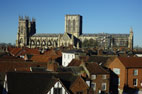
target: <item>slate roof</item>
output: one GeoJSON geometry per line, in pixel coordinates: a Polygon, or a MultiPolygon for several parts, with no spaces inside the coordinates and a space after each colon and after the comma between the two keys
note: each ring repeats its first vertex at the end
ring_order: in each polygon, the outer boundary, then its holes
{"type": "Polygon", "coordinates": [[[128,37],[130,35],[128,34],[115,34],[103,33],[94,34],[96,33],[92,34],[87,33],[89,34],[85,33],[80,36],[92,37],[97,36],[95,37],[100,36],[107,36],[120,37],[120,36],[123,37],[128,37]]]}
{"type": "Polygon", "coordinates": [[[80,56],[80,59],[84,61],[85,62],[95,62],[101,65],[104,65],[107,61],[107,60],[112,57],[107,56],[98,56],[94,55],[96,56],[80,56]]]}
{"type": "Polygon", "coordinates": [[[47,94],[47,93],[58,80],[57,78],[49,78],[48,76],[40,74],[28,73],[14,73],[11,72],[7,74],[8,88],[8,93],[11,94],[47,94]]]}
{"type": "Polygon", "coordinates": [[[94,62],[95,63],[86,63],[86,67],[90,74],[96,74],[94,75],[99,74],[106,74],[110,73],[101,66],[94,62]]]}
{"type": "Polygon", "coordinates": [[[56,83],[54,82],[60,81],[71,94],[72,90],[71,92],[70,87],[73,83],[78,77],[79,76],[75,76],[71,73],[61,73],[53,72],[55,73],[47,72],[9,72],[7,78],[8,76],[8,86],[9,94],[47,94],[47,90],[48,92],[49,90],[53,85],[54,84],[56,83]]]}
{"type": "Polygon", "coordinates": [[[118,57],[119,59],[126,68],[142,68],[142,57],[118,57]]]}
{"type": "Polygon", "coordinates": [[[61,34],[51,34],[47,33],[49,34],[45,33],[40,33],[42,34],[35,34],[31,37],[58,37],[59,35],[63,35],[61,34]]]}
{"type": "Polygon", "coordinates": [[[74,59],[68,64],[68,68],[70,66],[80,66],[82,64],[81,60],[75,59],[74,59]]]}
{"type": "Polygon", "coordinates": [[[85,70],[81,67],[76,66],[66,67],[61,67],[61,66],[57,68],[57,71],[60,72],[70,72],[74,74],[78,74],[77,75],[81,73],[81,72],[85,70]]]}
{"type": "Polygon", "coordinates": [[[75,54],[79,53],[83,53],[83,51],[79,50],[66,50],[68,51],[63,51],[63,53],[77,53],[75,54]]]}

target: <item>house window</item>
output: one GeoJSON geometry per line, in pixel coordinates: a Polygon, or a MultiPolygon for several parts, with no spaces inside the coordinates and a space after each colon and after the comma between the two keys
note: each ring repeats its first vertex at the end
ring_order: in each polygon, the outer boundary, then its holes
{"type": "Polygon", "coordinates": [[[118,84],[120,87],[120,78],[118,78],[118,84]]]}
{"type": "Polygon", "coordinates": [[[106,83],[102,83],[102,90],[106,90],[106,83]]]}
{"type": "Polygon", "coordinates": [[[120,69],[118,68],[113,68],[113,72],[118,75],[120,74],[120,69]]]}
{"type": "Polygon", "coordinates": [[[96,75],[91,75],[91,79],[96,79],[96,75]]]}
{"type": "Polygon", "coordinates": [[[68,58],[69,60],[69,56],[68,54],[68,58]]]}
{"type": "Polygon", "coordinates": [[[134,76],[138,75],[138,70],[136,68],[133,72],[133,75],[136,75],[134,76]]]}
{"type": "Polygon", "coordinates": [[[75,94],[84,94],[82,93],[84,92],[80,91],[75,94]]]}
{"type": "Polygon", "coordinates": [[[93,88],[93,90],[96,90],[96,83],[91,82],[93,83],[91,83],[91,88],[93,88]]]}
{"type": "Polygon", "coordinates": [[[54,94],[62,94],[62,88],[54,88],[54,94]]]}
{"type": "Polygon", "coordinates": [[[90,88],[90,81],[86,81],[87,84],[90,88]]]}
{"type": "Polygon", "coordinates": [[[106,75],[102,75],[102,79],[106,79],[106,75]]]}
{"type": "Polygon", "coordinates": [[[133,85],[136,86],[137,86],[138,82],[138,79],[133,79],[133,85]]]}

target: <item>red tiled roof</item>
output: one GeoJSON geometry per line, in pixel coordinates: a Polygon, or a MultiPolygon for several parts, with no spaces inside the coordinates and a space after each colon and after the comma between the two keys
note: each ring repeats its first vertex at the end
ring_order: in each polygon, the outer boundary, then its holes
{"type": "Polygon", "coordinates": [[[28,54],[33,55],[39,55],[40,53],[38,49],[25,48],[23,48],[22,52],[19,54],[22,55],[28,54]]]}
{"type": "Polygon", "coordinates": [[[27,68],[41,66],[41,67],[45,67],[48,65],[46,63],[42,63],[30,62],[24,62],[20,61],[22,62],[18,61],[11,61],[13,62],[7,61],[4,61],[0,62],[0,72],[4,72],[13,71],[18,68],[17,72],[19,70],[23,70],[25,68],[26,69],[27,68]]]}
{"type": "Polygon", "coordinates": [[[49,56],[54,56],[61,57],[62,56],[62,52],[59,50],[57,51],[53,49],[51,49],[49,50],[45,52],[44,51],[44,55],[49,56]]]}
{"type": "Polygon", "coordinates": [[[48,55],[46,56],[53,55],[57,55],[55,50],[51,49],[49,50],[44,52],[44,55],[48,55]]]}
{"type": "Polygon", "coordinates": [[[94,62],[95,63],[86,63],[86,66],[88,70],[90,73],[91,74],[108,74],[108,71],[107,71],[99,65],[98,64],[94,62]]]}
{"type": "Polygon", "coordinates": [[[21,48],[12,48],[11,52],[10,50],[10,54],[11,54],[15,56],[17,56],[17,54],[23,49],[21,48]]]}
{"type": "Polygon", "coordinates": [[[82,60],[74,59],[67,65],[70,66],[80,66],[82,62],[80,61],[82,60]]]}
{"type": "Polygon", "coordinates": [[[13,71],[16,69],[19,69],[16,71],[20,70],[18,71],[22,70],[20,71],[24,70],[23,71],[31,67],[42,66],[40,67],[45,67],[48,65],[45,63],[40,63],[34,62],[24,61],[23,59],[12,56],[6,55],[2,55],[4,56],[0,56],[0,72],[4,72],[13,71]]]}
{"type": "Polygon", "coordinates": [[[39,55],[40,53],[38,49],[34,49],[28,48],[24,47],[26,48],[18,48],[12,47],[14,48],[10,47],[9,46],[8,50],[10,53],[11,54],[15,56],[25,55],[26,54],[35,55],[39,55]]]}
{"type": "Polygon", "coordinates": [[[138,67],[142,67],[142,57],[118,57],[119,59],[126,68],[133,68],[138,67]]]}
{"type": "Polygon", "coordinates": [[[50,57],[49,57],[45,55],[35,55],[31,57],[31,60],[35,62],[49,62],[50,61],[50,57]]]}

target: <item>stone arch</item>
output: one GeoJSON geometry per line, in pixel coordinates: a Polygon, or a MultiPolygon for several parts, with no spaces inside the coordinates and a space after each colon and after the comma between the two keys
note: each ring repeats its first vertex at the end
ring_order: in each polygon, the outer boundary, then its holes
{"type": "Polygon", "coordinates": [[[48,40],[47,42],[47,46],[51,46],[52,45],[51,40],[48,40]]]}
{"type": "Polygon", "coordinates": [[[46,44],[45,40],[42,41],[42,46],[45,46],[46,44]]]}
{"type": "Polygon", "coordinates": [[[36,45],[39,46],[40,44],[40,40],[37,40],[36,45]]]}
{"type": "Polygon", "coordinates": [[[34,40],[31,40],[31,45],[35,45],[35,44],[34,40]]]}

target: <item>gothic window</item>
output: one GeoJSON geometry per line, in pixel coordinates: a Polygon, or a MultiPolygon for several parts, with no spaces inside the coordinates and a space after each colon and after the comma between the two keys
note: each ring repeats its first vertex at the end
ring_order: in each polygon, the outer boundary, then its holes
{"type": "Polygon", "coordinates": [[[34,41],[32,39],[31,44],[34,45],[34,41]]]}
{"type": "Polygon", "coordinates": [[[73,31],[75,31],[75,20],[73,20],[73,31]]]}
{"type": "Polygon", "coordinates": [[[20,30],[22,35],[23,33],[23,26],[22,25],[20,30]]]}
{"type": "Polygon", "coordinates": [[[48,46],[51,46],[51,42],[50,39],[47,43],[48,46]]]}
{"type": "Polygon", "coordinates": [[[45,41],[43,41],[42,44],[44,47],[46,45],[45,41]]]}
{"type": "Polygon", "coordinates": [[[38,39],[37,44],[38,47],[40,45],[40,41],[38,39]]]}
{"type": "Polygon", "coordinates": [[[69,19],[68,21],[68,31],[70,31],[71,25],[71,21],[69,19]]]}
{"type": "Polygon", "coordinates": [[[21,37],[20,42],[21,43],[23,43],[23,39],[21,37]]]}

